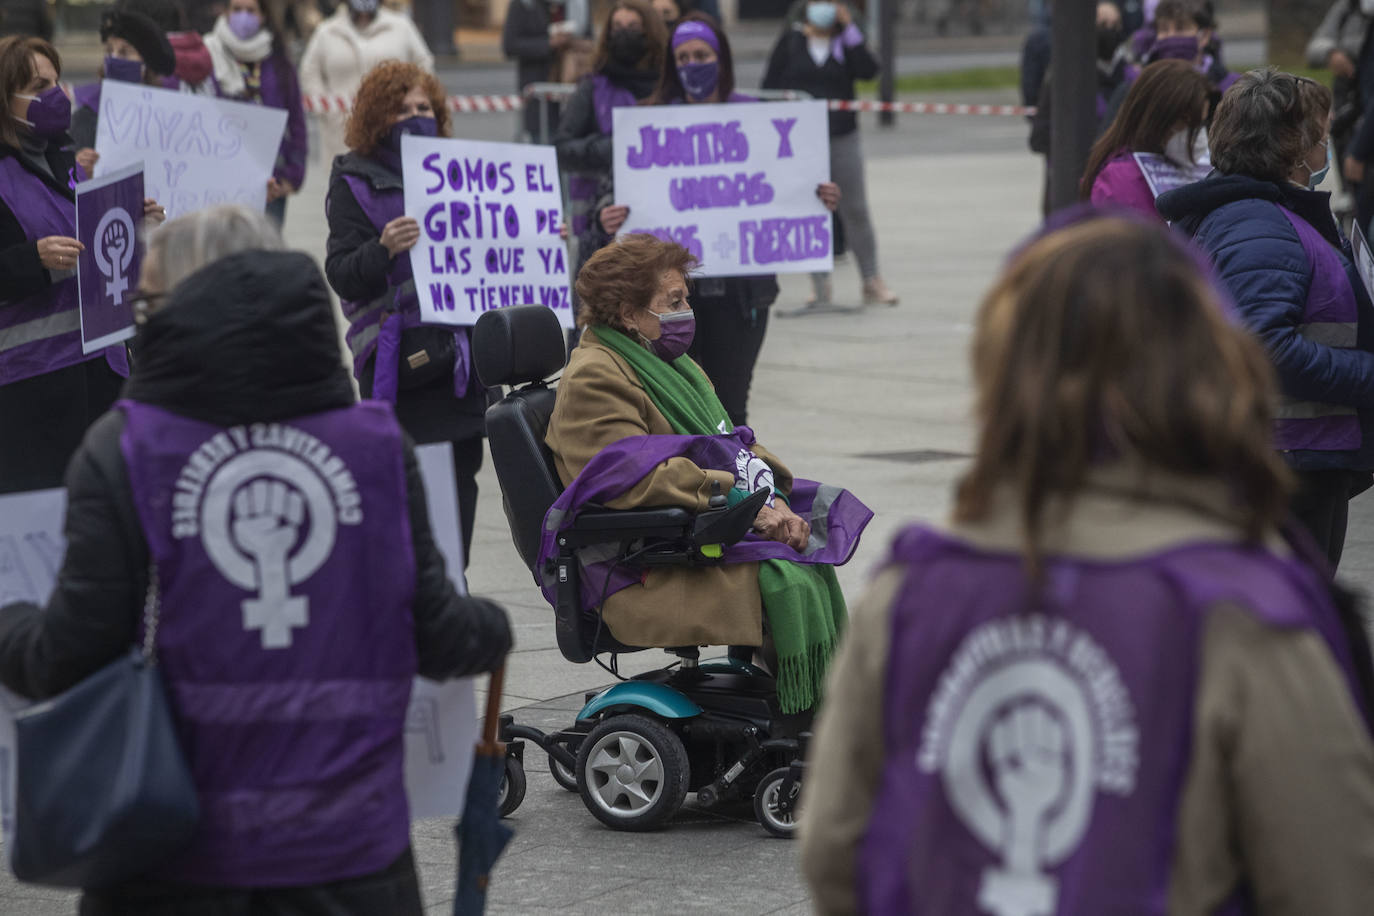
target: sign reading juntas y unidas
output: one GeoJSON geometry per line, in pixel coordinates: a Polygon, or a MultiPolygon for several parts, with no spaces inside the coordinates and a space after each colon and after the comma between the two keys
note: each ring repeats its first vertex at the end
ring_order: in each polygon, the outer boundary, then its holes
{"type": "Polygon", "coordinates": [[[833,263],[833,229],[831,215],[816,195],[817,186],[829,180],[829,135],[825,102],[804,102],[700,104],[616,108],[613,113],[615,202],[630,209],[620,234],[645,233],[685,246],[701,263],[700,276],[735,276],[831,270],[833,263]]]}

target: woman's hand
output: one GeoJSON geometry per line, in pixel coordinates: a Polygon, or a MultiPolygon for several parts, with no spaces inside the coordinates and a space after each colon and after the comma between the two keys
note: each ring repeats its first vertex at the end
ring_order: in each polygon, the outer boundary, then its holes
{"type": "Polygon", "coordinates": [[[275,177],[271,177],[268,181],[267,186],[267,200],[269,203],[294,193],[296,189],[288,182],[280,180],[275,177]]]}
{"type": "Polygon", "coordinates": [[[89,176],[93,174],[93,170],[100,157],[94,148],[84,148],[77,151],[75,155],[75,160],[89,176]]]}
{"type": "Polygon", "coordinates": [[[835,211],[842,196],[841,191],[838,185],[832,182],[825,182],[817,186],[816,194],[829,211],[835,211]]]}
{"type": "Polygon", "coordinates": [[[841,0],[836,5],[836,25],[837,31],[842,31],[848,27],[852,21],[851,15],[847,4],[841,0]]]}
{"type": "Polygon", "coordinates": [[[568,221],[564,220],[560,222],[559,231],[559,238],[564,242],[568,242],[570,234],[568,221]]]}
{"type": "Polygon", "coordinates": [[[79,253],[84,250],[84,245],[75,238],[62,236],[49,236],[37,240],[37,250],[43,267],[55,271],[67,271],[75,268],[79,253]]]}
{"type": "Polygon", "coordinates": [[[150,223],[154,225],[159,225],[166,220],[165,208],[157,203],[155,199],[149,198],[145,198],[143,202],[144,204],[143,217],[150,223]]]}
{"type": "Polygon", "coordinates": [[[780,499],[774,507],[763,506],[754,520],[753,530],[767,539],[785,543],[798,552],[804,551],[810,537],[810,524],[790,510],[780,499]]]}
{"type": "Polygon", "coordinates": [[[409,250],[418,242],[420,235],[420,227],[417,221],[412,217],[402,216],[394,219],[387,223],[383,229],[380,239],[381,243],[393,258],[399,254],[409,250]]]}
{"type": "Polygon", "coordinates": [[[628,206],[622,205],[612,205],[604,208],[600,211],[599,220],[604,231],[609,235],[614,235],[624,224],[628,218],[629,210],[628,206]]]}

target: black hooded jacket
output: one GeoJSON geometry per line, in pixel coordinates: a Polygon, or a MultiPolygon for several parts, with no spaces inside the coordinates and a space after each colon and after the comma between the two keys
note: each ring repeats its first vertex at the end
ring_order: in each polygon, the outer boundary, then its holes
{"type": "MultiPolygon", "coordinates": [[[[150,318],[134,341],[135,368],[123,397],[219,426],[278,421],[352,405],[353,390],[340,358],[332,308],[323,277],[311,259],[302,253],[253,251],[232,255],[200,270],[178,286],[165,307],[150,318]]],[[[115,409],[94,423],[68,469],[67,549],[54,591],[45,610],[25,602],[0,608],[0,682],[22,695],[38,698],[59,694],[116,658],[133,644],[146,589],[149,552],[134,504],[120,444],[125,416],[115,409]]],[[[429,525],[422,481],[411,444],[406,438],[404,460],[417,580],[412,610],[420,674],[439,680],[496,668],[512,644],[505,611],[492,601],[459,595],[448,578],[429,525]]]]}

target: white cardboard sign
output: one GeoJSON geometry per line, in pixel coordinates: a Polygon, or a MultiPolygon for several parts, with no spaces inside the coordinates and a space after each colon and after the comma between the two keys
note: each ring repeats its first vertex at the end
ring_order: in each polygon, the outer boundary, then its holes
{"type": "Polygon", "coordinates": [[[556,154],[552,146],[486,142],[404,135],[401,147],[405,213],[420,222],[420,240],[409,253],[424,323],[471,326],[484,312],[517,305],[538,304],[553,308],[564,327],[572,327],[567,247],[560,237],[563,204],[556,154]]]}
{"type": "Polygon", "coordinates": [[[824,101],[625,107],[613,109],[615,203],[628,206],[630,215],[618,234],[645,233],[683,245],[701,262],[701,276],[738,276],[832,270],[833,264],[833,230],[831,216],[816,194],[817,186],[830,178],[828,116],[824,101]]]}
{"type": "Polygon", "coordinates": [[[262,211],[266,203],[266,186],[274,168],[287,119],[285,110],[123,82],[106,80],[102,82],[96,146],[99,157],[97,174],[145,161],[145,193],[165,207],[169,219],[215,205],[234,203],[262,211]]]}

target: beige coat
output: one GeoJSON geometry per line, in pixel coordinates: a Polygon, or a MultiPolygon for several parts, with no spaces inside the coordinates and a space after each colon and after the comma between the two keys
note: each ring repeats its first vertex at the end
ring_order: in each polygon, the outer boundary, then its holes
{"type": "MultiPolygon", "coordinates": [[[[1220,605],[1209,615],[1203,637],[1191,757],[1180,801],[1168,897],[1170,916],[1203,916],[1216,910],[1241,880],[1248,884],[1259,913],[1287,916],[1368,916],[1374,904],[1374,746],[1336,662],[1320,635],[1308,630],[1276,629],[1236,605],[1220,605]]],[[[891,615],[905,573],[902,567],[881,572],[864,598],[851,611],[851,627],[831,669],[826,703],[813,742],[802,807],[802,861],[818,914],[856,914],[856,854],[871,817],[884,763],[883,696],[888,665],[901,663],[888,650],[891,615]]],[[[1150,554],[1190,541],[1239,540],[1239,530],[1218,520],[1214,485],[1159,479],[1143,490],[1122,478],[1080,497],[1067,520],[1051,526],[1043,539],[1046,553],[1112,561],[1150,554]]],[[[950,533],[982,549],[1018,551],[1021,546],[1018,514],[1006,503],[985,522],[955,526],[950,533]]]]}
{"type": "MultiPolygon", "coordinates": [[[[662,647],[694,645],[760,645],[762,641],[762,612],[756,563],[695,568],[660,568],[649,571],[643,582],[609,596],[602,614],[612,636],[629,646],[662,647]]],[[[562,481],[566,486],[602,448],[628,437],[647,434],[672,435],[675,431],[653,403],[630,364],[598,341],[593,330],[585,331],[558,385],[555,408],[546,438],[562,481]]],[[[723,494],[735,486],[732,473],[702,469],[685,458],[673,458],[663,463],[626,494],[608,503],[611,508],[682,506],[696,512],[705,510],[717,484],[723,494]]],[[[756,444],[752,450],[773,468],[776,488],[790,493],[792,474],[771,453],[756,444]]]]}
{"type": "Polygon", "coordinates": [[[415,64],[426,71],[433,72],[434,59],[414,23],[406,16],[383,7],[379,8],[373,20],[361,31],[351,22],[348,3],[340,3],[335,13],[317,27],[306,46],[298,66],[301,94],[308,96],[330,96],[331,110],[318,115],[324,164],[332,163],[334,157],[348,151],[343,139],[347,115],[335,111],[332,106],[333,97],[353,98],[367,73],[379,63],[392,59],[415,64]]]}

